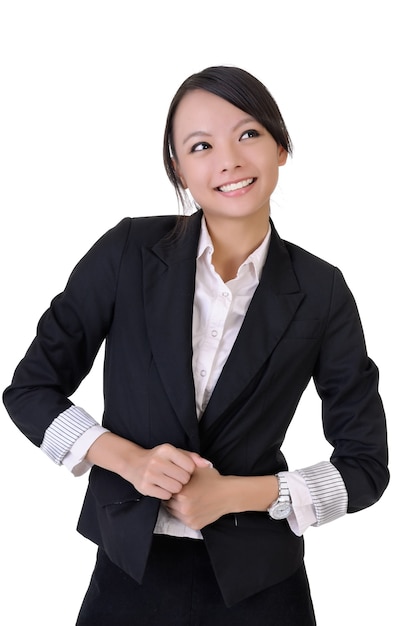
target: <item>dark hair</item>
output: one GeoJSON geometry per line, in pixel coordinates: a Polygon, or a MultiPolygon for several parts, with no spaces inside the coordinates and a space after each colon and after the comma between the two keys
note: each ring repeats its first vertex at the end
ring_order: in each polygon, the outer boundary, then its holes
{"type": "Polygon", "coordinates": [[[221,66],[213,66],[192,75],[183,82],[176,93],[169,107],[164,135],[163,156],[165,169],[169,179],[173,185],[180,203],[185,207],[186,196],[180,180],[176,172],[172,159],[176,160],[176,156],[173,139],[173,121],[178,106],[183,97],[190,91],[202,89],[222,98],[253,117],[266,128],[275,140],[277,144],[286,150],[288,154],[292,155],[292,144],[283,119],[277,104],[265,86],[256,78],[246,71],[237,67],[221,66]]]}

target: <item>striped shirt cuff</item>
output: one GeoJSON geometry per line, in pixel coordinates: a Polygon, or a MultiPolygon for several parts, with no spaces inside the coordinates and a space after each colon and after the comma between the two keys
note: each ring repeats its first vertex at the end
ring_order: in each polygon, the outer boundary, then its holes
{"type": "Polygon", "coordinates": [[[74,443],[90,428],[98,424],[89,414],[79,407],[71,406],[54,420],[45,432],[44,438],[40,447],[54,463],[61,465],[64,457],[71,449],[74,443]]]}
{"type": "Polygon", "coordinates": [[[329,462],[322,462],[317,464],[297,471],[304,479],[310,492],[316,515],[316,522],[313,526],[319,526],[345,515],[347,511],[348,501],[348,496],[344,482],[338,470],[329,462]]]}

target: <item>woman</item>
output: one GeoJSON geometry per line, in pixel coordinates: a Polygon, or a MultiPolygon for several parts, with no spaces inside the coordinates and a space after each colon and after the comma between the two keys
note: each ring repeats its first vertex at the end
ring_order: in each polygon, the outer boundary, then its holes
{"type": "Polygon", "coordinates": [[[378,390],[378,369],[368,357],[355,302],[339,270],[294,245],[281,240],[270,220],[270,198],[292,145],[275,100],[257,79],[237,67],[212,67],[190,77],[180,87],[169,108],[164,141],[165,168],[179,198],[185,203],[189,193],[197,209],[190,217],[127,218],[102,237],[75,268],[63,293],[56,297],[39,323],[38,333],[4,395],[6,406],[18,427],[53,459],[78,474],[92,468],[78,530],[99,546],[97,562],[77,624],[107,624],[282,624],[300,626],[316,624],[304,566],[302,534],[308,526],[322,524],[377,502],[388,482],[385,418],[378,390]],[[331,459],[290,473],[280,448],[300,397],[312,377],[322,401],[324,433],[334,450],[331,459]],[[102,426],[68,399],[89,371],[103,339],[106,343],[104,384],[105,406],[102,426]]]}

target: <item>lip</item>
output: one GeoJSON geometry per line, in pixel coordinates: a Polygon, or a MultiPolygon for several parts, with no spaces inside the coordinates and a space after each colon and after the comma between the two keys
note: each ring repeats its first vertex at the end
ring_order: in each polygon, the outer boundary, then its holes
{"type": "Polygon", "coordinates": [[[248,176],[233,181],[229,181],[225,182],[221,185],[217,186],[215,189],[224,195],[230,196],[241,195],[251,189],[256,181],[256,177],[252,177],[248,176]],[[232,187],[229,189],[227,188],[232,187]]]}

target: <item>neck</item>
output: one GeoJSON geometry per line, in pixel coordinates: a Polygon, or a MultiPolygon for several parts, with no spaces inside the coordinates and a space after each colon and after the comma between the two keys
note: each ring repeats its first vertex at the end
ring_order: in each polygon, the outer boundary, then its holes
{"type": "Polygon", "coordinates": [[[238,269],[251,253],[258,248],[264,239],[269,229],[269,216],[264,220],[248,220],[242,220],[234,219],[228,220],[206,219],[207,228],[212,240],[214,250],[212,261],[214,267],[217,272],[225,282],[236,277],[238,269]]]}

